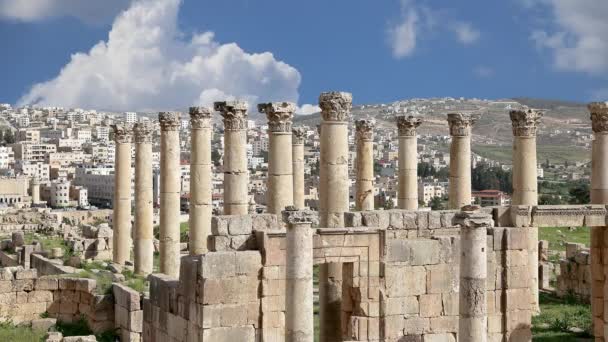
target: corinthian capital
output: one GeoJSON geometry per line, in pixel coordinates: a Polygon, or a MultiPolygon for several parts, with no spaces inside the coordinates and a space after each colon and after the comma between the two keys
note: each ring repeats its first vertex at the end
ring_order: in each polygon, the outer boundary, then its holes
{"type": "Polygon", "coordinates": [[[292,129],[292,144],[295,145],[301,145],[305,143],[306,135],[306,131],[307,130],[302,127],[297,127],[292,129]]]}
{"type": "Polygon", "coordinates": [[[447,118],[451,136],[469,136],[471,133],[471,129],[472,127],[479,117],[479,115],[462,113],[451,113],[447,115],[447,118]]]}
{"type": "Polygon", "coordinates": [[[308,210],[298,210],[293,206],[287,206],[283,212],[282,210],[282,215],[283,221],[291,225],[306,224],[314,224],[318,222],[318,215],[316,212],[308,210]]]}
{"type": "Polygon", "coordinates": [[[593,102],[588,104],[588,108],[591,114],[592,128],[593,132],[598,133],[608,133],[608,102],[593,102]]]}
{"type": "Polygon", "coordinates": [[[415,136],[417,127],[421,125],[422,121],[420,118],[413,116],[406,116],[397,116],[397,120],[398,134],[400,136],[415,136]]]}
{"type": "Polygon", "coordinates": [[[509,112],[512,123],[513,131],[513,136],[526,137],[535,137],[537,132],[538,125],[543,114],[541,111],[533,109],[526,108],[521,110],[513,110],[509,112]]]}
{"type": "Polygon", "coordinates": [[[355,121],[356,133],[356,140],[369,141],[373,140],[373,131],[376,124],[375,120],[371,119],[361,119],[355,121]]]}
{"type": "Polygon", "coordinates": [[[224,126],[224,130],[241,130],[247,128],[247,103],[243,101],[225,101],[221,102],[214,102],[214,110],[220,112],[223,118],[224,126]]]}
{"type": "Polygon", "coordinates": [[[320,94],[319,99],[319,105],[321,109],[321,114],[324,121],[347,121],[352,107],[352,94],[345,92],[325,92],[320,94]]]}
{"type": "Polygon", "coordinates": [[[191,129],[197,129],[210,128],[211,126],[210,124],[213,111],[211,108],[205,107],[190,107],[189,109],[191,129]]]}
{"type": "Polygon", "coordinates": [[[180,126],[180,113],[178,112],[159,112],[159,120],[161,128],[161,131],[175,131],[179,130],[180,126]]]}
{"type": "Polygon", "coordinates": [[[151,124],[147,122],[141,122],[135,124],[133,129],[134,135],[134,139],[136,143],[152,143],[152,138],[153,128],[151,124]]]}
{"type": "Polygon", "coordinates": [[[113,134],[115,143],[120,144],[122,144],[131,143],[132,139],[132,131],[130,126],[125,124],[116,124],[111,126],[113,130],[113,134]]]}
{"type": "Polygon", "coordinates": [[[293,116],[296,108],[295,104],[288,102],[275,102],[271,103],[264,103],[258,104],[258,112],[266,114],[268,120],[269,130],[271,132],[281,132],[288,133],[291,131],[292,121],[293,116]]]}

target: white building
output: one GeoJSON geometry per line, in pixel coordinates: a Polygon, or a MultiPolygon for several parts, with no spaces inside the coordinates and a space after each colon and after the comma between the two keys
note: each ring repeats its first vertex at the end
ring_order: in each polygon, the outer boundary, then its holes
{"type": "Polygon", "coordinates": [[[418,198],[426,204],[428,205],[432,198],[437,197],[443,197],[447,193],[447,189],[442,184],[435,182],[418,182],[418,198]]]}
{"type": "Polygon", "coordinates": [[[70,181],[63,179],[59,179],[51,182],[50,191],[50,203],[51,207],[57,208],[62,207],[66,207],[70,206],[70,181]]]}
{"type": "Polygon", "coordinates": [[[98,141],[103,142],[109,142],[110,130],[110,128],[106,126],[97,126],[95,127],[96,131],[95,135],[98,141]]]}
{"type": "Polygon", "coordinates": [[[135,124],[137,121],[137,113],[133,112],[125,112],[124,115],[124,121],[129,124],[135,124]]]}
{"type": "Polygon", "coordinates": [[[43,181],[50,179],[50,165],[45,162],[35,162],[20,160],[15,160],[15,169],[16,173],[19,173],[27,176],[31,178],[35,177],[43,181]]]}
{"type": "Polygon", "coordinates": [[[15,161],[13,149],[10,147],[0,147],[0,169],[7,169],[12,168],[15,161]]]}

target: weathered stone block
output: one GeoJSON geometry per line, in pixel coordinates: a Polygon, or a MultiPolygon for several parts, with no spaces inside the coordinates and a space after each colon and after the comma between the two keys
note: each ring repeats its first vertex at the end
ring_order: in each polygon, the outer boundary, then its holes
{"type": "Polygon", "coordinates": [[[388,262],[400,262],[409,263],[410,259],[410,247],[409,243],[405,240],[395,239],[391,239],[386,241],[385,252],[385,260],[388,262]]]}
{"type": "Polygon", "coordinates": [[[430,294],[428,295],[421,295],[419,300],[420,308],[420,317],[434,317],[442,315],[442,294],[430,294]]]}
{"type": "Polygon", "coordinates": [[[112,289],[116,304],[130,311],[141,310],[141,298],[140,294],[136,291],[127,286],[118,283],[114,283],[112,289]]]}
{"type": "Polygon", "coordinates": [[[247,215],[234,215],[229,218],[228,224],[228,231],[230,235],[250,235],[252,232],[252,221],[251,216],[247,215]]]}
{"type": "Polygon", "coordinates": [[[430,317],[430,331],[433,333],[456,333],[458,330],[458,316],[441,316],[437,317],[430,317]]]}
{"type": "Polygon", "coordinates": [[[214,252],[212,253],[208,253],[201,256],[201,269],[200,274],[205,279],[222,278],[234,276],[236,273],[236,257],[235,252],[214,252]]]}
{"type": "Polygon", "coordinates": [[[431,294],[436,293],[452,292],[456,292],[458,288],[458,275],[454,273],[452,265],[446,264],[439,264],[437,265],[425,266],[428,271],[427,280],[427,293],[431,294]]]}
{"type": "Polygon", "coordinates": [[[247,309],[246,305],[236,304],[232,305],[223,305],[220,310],[221,310],[220,315],[220,325],[223,327],[230,327],[243,326],[247,324],[247,309]]]}
{"type": "Polygon", "coordinates": [[[423,335],[423,342],[456,342],[456,338],[455,338],[454,334],[448,333],[442,333],[440,334],[427,334],[423,335]]]}
{"type": "Polygon", "coordinates": [[[411,334],[421,334],[426,333],[430,331],[430,322],[429,318],[412,317],[404,319],[404,327],[403,331],[404,331],[406,335],[411,334]]]}
{"type": "Polygon", "coordinates": [[[382,301],[381,314],[382,316],[401,315],[418,315],[420,311],[419,308],[419,302],[417,296],[410,296],[406,297],[386,298],[382,301]]]}
{"type": "Polygon", "coordinates": [[[255,329],[251,326],[246,327],[239,327],[229,328],[223,327],[219,328],[205,329],[203,332],[203,340],[206,341],[223,342],[246,341],[255,341],[255,329]]]}
{"type": "Polygon", "coordinates": [[[421,266],[404,266],[400,267],[394,266],[392,267],[387,267],[385,274],[387,293],[389,297],[403,297],[424,294],[427,290],[427,283],[426,278],[427,276],[425,268],[421,266]]]}
{"type": "Polygon", "coordinates": [[[439,241],[435,240],[418,239],[416,240],[408,240],[406,241],[410,248],[411,264],[415,266],[422,265],[433,265],[439,263],[439,241]]]}

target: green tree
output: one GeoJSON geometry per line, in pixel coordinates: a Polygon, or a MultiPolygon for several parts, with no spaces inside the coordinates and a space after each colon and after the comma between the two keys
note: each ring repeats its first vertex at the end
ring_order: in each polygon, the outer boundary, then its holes
{"type": "Polygon", "coordinates": [[[539,197],[539,204],[542,205],[555,205],[562,204],[562,201],[559,196],[555,195],[552,195],[544,194],[539,197]]]}
{"type": "Polygon", "coordinates": [[[3,140],[5,144],[11,144],[15,143],[15,137],[12,131],[13,130],[8,129],[6,131],[5,129],[3,136],[3,140]]]}
{"type": "Polygon", "coordinates": [[[445,210],[446,207],[445,204],[444,200],[440,197],[436,196],[437,197],[433,197],[430,201],[430,206],[432,210],[445,210]]]}
{"type": "Polygon", "coordinates": [[[417,169],[417,175],[420,177],[424,178],[436,175],[437,171],[430,163],[426,162],[422,162],[418,164],[417,169]]]}
{"type": "Polygon", "coordinates": [[[221,155],[218,151],[217,149],[213,149],[211,153],[211,158],[214,165],[218,166],[220,163],[221,155]]]}
{"type": "Polygon", "coordinates": [[[574,184],[569,190],[570,200],[570,204],[586,204],[590,203],[590,194],[589,183],[580,181],[574,184]]]}
{"type": "Polygon", "coordinates": [[[481,163],[472,169],[471,179],[473,189],[480,190],[499,190],[509,194],[512,193],[512,176],[510,171],[506,171],[499,167],[491,167],[485,163],[481,163]]]}

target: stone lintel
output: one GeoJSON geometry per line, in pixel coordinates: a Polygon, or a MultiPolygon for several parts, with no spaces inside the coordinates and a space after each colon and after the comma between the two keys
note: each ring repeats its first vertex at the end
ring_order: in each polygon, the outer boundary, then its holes
{"type": "Polygon", "coordinates": [[[345,92],[322,92],[319,97],[319,106],[321,109],[321,114],[324,121],[348,121],[350,115],[350,111],[352,107],[352,94],[345,92]]]}

